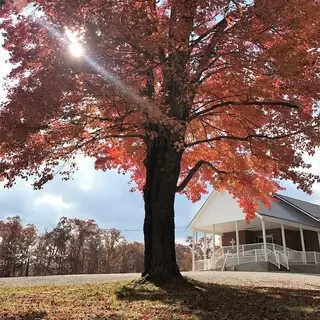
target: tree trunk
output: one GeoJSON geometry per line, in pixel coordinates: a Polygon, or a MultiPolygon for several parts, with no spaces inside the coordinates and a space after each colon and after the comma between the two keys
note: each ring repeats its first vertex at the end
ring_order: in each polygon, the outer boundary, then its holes
{"type": "MultiPolygon", "coordinates": [[[[16,262],[14,259],[12,271],[12,275],[10,276],[15,277],[16,269],[16,262]]],[[[14,258],[15,260],[15,257],[14,258]]]]}
{"type": "Polygon", "coordinates": [[[29,275],[29,269],[30,263],[30,259],[28,256],[26,264],[25,276],[28,277],[29,275]]]}
{"type": "Polygon", "coordinates": [[[145,162],[146,170],[146,182],[144,188],[145,214],[144,227],[145,254],[144,261],[144,271],[142,276],[146,276],[149,281],[168,281],[175,277],[181,276],[176,262],[175,245],[174,203],[177,183],[180,171],[180,165],[182,152],[175,150],[174,146],[175,138],[168,128],[163,125],[154,125],[153,130],[156,134],[154,138],[147,137],[146,141],[147,149],[147,154],[145,162]]]}

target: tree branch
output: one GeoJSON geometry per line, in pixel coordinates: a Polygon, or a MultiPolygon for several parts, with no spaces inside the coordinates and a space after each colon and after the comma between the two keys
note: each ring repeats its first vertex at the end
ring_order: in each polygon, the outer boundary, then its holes
{"type": "Polygon", "coordinates": [[[144,135],[134,134],[110,134],[112,135],[104,136],[103,139],[112,138],[135,138],[144,139],[144,135]]]}
{"type": "Polygon", "coordinates": [[[201,77],[203,73],[206,69],[212,55],[224,32],[228,25],[227,20],[224,18],[216,24],[213,28],[213,30],[208,34],[212,33],[211,38],[208,43],[206,47],[202,53],[200,57],[198,57],[199,63],[196,73],[194,75],[191,80],[192,83],[196,83],[201,77]]]}
{"type": "Polygon", "coordinates": [[[210,112],[216,109],[226,106],[247,106],[251,105],[260,106],[281,106],[296,109],[297,109],[301,108],[297,105],[287,101],[239,101],[241,102],[233,101],[225,101],[220,103],[219,103],[212,106],[211,107],[201,111],[196,112],[192,114],[191,115],[188,120],[190,121],[199,117],[200,116],[205,115],[210,112]]]}
{"type": "Polygon", "coordinates": [[[275,140],[285,138],[299,134],[304,132],[305,130],[306,129],[302,129],[297,131],[286,134],[274,136],[270,136],[262,134],[257,134],[247,135],[246,137],[230,136],[217,136],[213,138],[200,140],[187,144],[186,143],[186,147],[190,147],[204,143],[207,143],[215,141],[228,140],[246,141],[250,141],[252,139],[260,139],[275,140]]]}
{"type": "Polygon", "coordinates": [[[197,38],[195,40],[191,41],[191,47],[192,49],[201,42],[201,41],[212,33],[216,31],[221,25],[225,24],[225,23],[224,19],[222,19],[212,27],[207,30],[207,31],[202,34],[197,38]]]}
{"type": "Polygon", "coordinates": [[[193,177],[202,166],[205,165],[209,166],[213,171],[219,174],[226,174],[230,172],[228,172],[222,171],[218,169],[209,162],[204,160],[199,160],[189,172],[186,177],[176,189],[176,192],[180,192],[183,191],[183,190],[191,180],[193,177]]]}

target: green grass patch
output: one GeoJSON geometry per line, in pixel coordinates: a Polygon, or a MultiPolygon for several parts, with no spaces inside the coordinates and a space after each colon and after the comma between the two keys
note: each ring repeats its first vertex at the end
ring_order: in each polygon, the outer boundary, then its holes
{"type": "Polygon", "coordinates": [[[151,284],[138,284],[131,282],[115,282],[103,284],[14,288],[15,287],[0,288],[0,319],[7,320],[60,320],[65,319],[108,320],[158,320],[162,319],[175,320],[182,319],[186,320],[237,319],[320,319],[320,292],[316,290],[297,290],[274,288],[257,288],[224,286],[188,280],[174,282],[170,285],[158,286],[151,284]]]}

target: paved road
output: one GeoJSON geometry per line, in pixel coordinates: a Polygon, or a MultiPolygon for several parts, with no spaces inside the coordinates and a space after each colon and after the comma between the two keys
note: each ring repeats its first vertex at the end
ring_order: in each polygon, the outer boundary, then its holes
{"type": "MultiPolygon", "coordinates": [[[[263,287],[278,287],[283,288],[306,289],[320,290],[320,275],[311,275],[284,273],[244,272],[229,272],[210,271],[206,272],[186,272],[183,275],[199,281],[218,284],[231,285],[263,287]]],[[[0,278],[0,286],[13,286],[17,287],[30,286],[61,285],[99,283],[114,281],[129,280],[139,279],[140,274],[105,274],[101,275],[76,275],[56,276],[34,277],[10,278],[0,278]]]]}

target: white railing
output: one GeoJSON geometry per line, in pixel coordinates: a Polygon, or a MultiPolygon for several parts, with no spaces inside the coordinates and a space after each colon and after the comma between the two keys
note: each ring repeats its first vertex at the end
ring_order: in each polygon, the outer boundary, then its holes
{"type": "Polygon", "coordinates": [[[199,261],[195,261],[195,271],[202,271],[206,270],[204,268],[204,260],[197,260],[199,261]]]}
{"type": "Polygon", "coordinates": [[[269,249],[267,249],[267,253],[268,261],[275,265],[276,267],[280,269],[280,265],[279,258],[278,254],[276,252],[269,249]]]}
{"type": "Polygon", "coordinates": [[[208,259],[204,261],[204,266],[205,270],[211,270],[215,269],[215,267],[214,260],[211,258],[208,259]]]}
{"type": "Polygon", "coordinates": [[[318,264],[320,264],[320,252],[314,252],[315,259],[315,263],[318,264]]]}
{"type": "MultiPolygon", "coordinates": [[[[255,243],[251,244],[239,245],[239,260],[238,262],[237,250],[237,246],[228,246],[218,249],[215,253],[215,259],[211,258],[204,260],[196,261],[196,271],[207,270],[211,270],[224,267],[223,268],[251,262],[265,261],[264,243],[255,243]]],[[[320,264],[320,252],[316,252],[306,251],[305,254],[301,251],[297,251],[289,248],[284,249],[283,246],[267,243],[267,260],[279,268],[282,264],[288,271],[291,264],[301,264],[305,263],[310,264],[320,264]]]]}
{"type": "MultiPolygon", "coordinates": [[[[255,249],[264,249],[264,244],[262,243],[255,243],[251,244],[247,244],[239,245],[239,250],[240,254],[242,254],[247,251],[251,251],[255,249]]],[[[284,253],[284,249],[283,246],[275,244],[269,243],[266,244],[267,248],[273,251],[280,251],[284,253]]],[[[237,248],[235,244],[234,246],[226,246],[222,247],[222,252],[225,254],[228,250],[229,252],[230,253],[235,253],[237,252],[237,248]]]]}
{"type": "Polygon", "coordinates": [[[319,264],[320,262],[320,252],[308,252],[307,250],[306,255],[306,260],[308,264],[319,264]]]}
{"type": "Polygon", "coordinates": [[[275,252],[277,253],[279,260],[279,264],[283,266],[288,270],[289,270],[289,260],[287,255],[280,251],[276,250],[275,252]]]}
{"type": "Polygon", "coordinates": [[[225,257],[221,271],[224,271],[226,264],[229,252],[230,251],[228,251],[225,256],[225,257]]]}
{"type": "Polygon", "coordinates": [[[203,270],[208,270],[208,267],[209,261],[210,260],[206,259],[204,260],[203,261],[203,270]]]}
{"type": "MultiPolygon", "coordinates": [[[[263,244],[261,243],[252,243],[254,244],[249,244],[239,245],[239,252],[241,253],[246,251],[250,251],[256,249],[261,249],[263,248],[263,244]]],[[[227,253],[225,252],[229,251],[229,253],[236,253],[237,251],[237,246],[235,245],[233,246],[226,246],[222,247],[222,248],[223,253],[227,253]]]]}
{"type": "Polygon", "coordinates": [[[221,248],[216,251],[215,252],[215,259],[216,261],[220,259],[223,255],[223,248],[221,248]]]}
{"type": "Polygon", "coordinates": [[[222,252],[222,247],[215,252],[215,259],[212,258],[214,257],[210,257],[206,259],[197,260],[195,264],[195,271],[212,270],[217,268],[217,266],[216,262],[224,258],[225,255],[222,252]]]}
{"type": "Polygon", "coordinates": [[[304,253],[302,251],[298,251],[291,249],[287,248],[287,254],[289,262],[296,264],[319,264],[320,262],[320,252],[312,251],[306,251],[304,257],[304,253]]]}
{"type": "MultiPolygon", "coordinates": [[[[251,262],[264,261],[264,251],[261,249],[255,249],[253,250],[244,252],[244,255],[239,255],[239,264],[242,264],[251,262]]],[[[223,265],[225,260],[226,260],[225,265],[225,267],[228,267],[233,266],[238,264],[238,258],[236,253],[230,253],[230,252],[225,254],[218,260],[216,260],[216,268],[221,268],[223,265]],[[226,258],[227,255],[227,260],[226,258]]]]}
{"type": "Polygon", "coordinates": [[[287,254],[289,262],[297,264],[300,264],[305,263],[304,256],[302,251],[298,251],[291,249],[287,248],[287,254]]]}
{"type": "Polygon", "coordinates": [[[281,253],[285,254],[285,251],[283,246],[272,243],[267,243],[266,246],[267,244],[267,249],[269,249],[273,251],[283,252],[281,253]]]}

